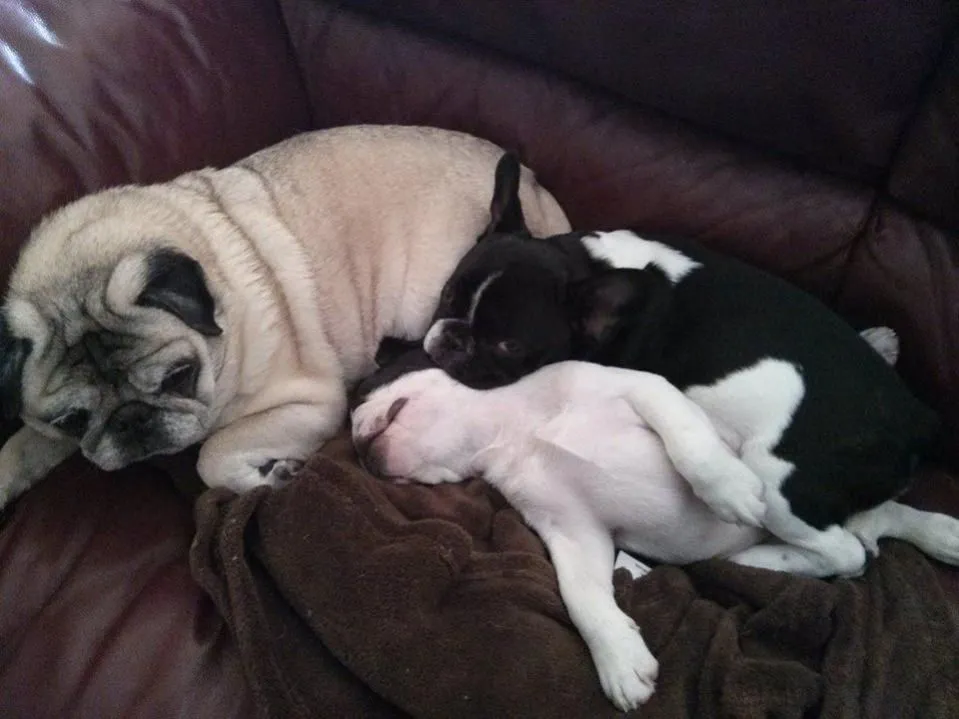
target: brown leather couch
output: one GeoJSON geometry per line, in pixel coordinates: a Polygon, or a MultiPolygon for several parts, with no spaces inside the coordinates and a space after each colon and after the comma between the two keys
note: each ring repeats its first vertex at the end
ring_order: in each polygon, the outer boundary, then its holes
{"type": "MultiPolygon", "coordinates": [[[[206,164],[222,165],[301,130],[358,122],[425,124],[465,130],[518,150],[580,228],[632,227],[686,234],[777,272],[817,294],[858,325],[891,324],[902,335],[901,371],[917,393],[944,413],[953,465],[927,470],[910,500],[959,515],[959,170],[959,6],[949,1],[813,0],[802,3],[611,2],[474,0],[466,4],[433,0],[279,0],[36,0],[0,4],[0,251],[3,283],[29,228],[43,213],[84,193],[122,182],[162,180],[206,164]]],[[[230,634],[191,576],[188,561],[196,480],[187,456],[107,475],[73,459],[5,512],[0,527],[0,717],[245,717],[256,713],[230,634]]],[[[939,576],[959,599],[959,572],[942,567],[939,576]]]]}

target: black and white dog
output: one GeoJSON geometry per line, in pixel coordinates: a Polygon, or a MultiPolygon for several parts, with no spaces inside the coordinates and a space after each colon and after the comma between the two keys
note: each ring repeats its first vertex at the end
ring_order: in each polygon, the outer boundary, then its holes
{"type": "Polygon", "coordinates": [[[454,378],[475,389],[506,385],[551,362],[576,359],[661,374],[705,410],[725,441],[764,482],[764,527],[786,543],[748,548],[736,560],[749,565],[817,576],[858,574],[866,561],[862,543],[843,525],[851,516],[899,496],[907,487],[914,467],[935,443],[939,425],[937,415],[912,395],[893,369],[859,337],[855,330],[812,296],[767,273],[688,242],[650,241],[630,231],[572,233],[544,240],[530,237],[517,195],[518,161],[506,154],[497,167],[490,226],[458,266],[443,290],[436,317],[422,345],[435,362],[454,378]]]}
{"type": "MultiPolygon", "coordinates": [[[[659,375],[569,360],[541,368],[508,385],[481,392],[464,386],[436,367],[420,347],[392,359],[394,351],[385,341],[376,359],[382,368],[358,386],[352,400],[352,432],[357,451],[366,468],[384,477],[433,484],[480,476],[499,490],[544,542],[556,570],[560,592],[570,617],[589,648],[605,693],[620,709],[628,710],[647,700],[654,689],[658,666],[633,620],[617,606],[611,589],[615,546],[658,561],[681,564],[714,557],[742,557],[745,551],[769,538],[763,530],[722,521],[714,509],[749,514],[752,482],[762,483],[722,440],[700,407],[659,375]]],[[[852,518],[846,526],[872,548],[883,535],[907,539],[935,557],[959,564],[959,520],[943,515],[924,512],[890,501],[852,518]]],[[[866,336],[875,347],[896,337],[880,330],[866,336]]]]}

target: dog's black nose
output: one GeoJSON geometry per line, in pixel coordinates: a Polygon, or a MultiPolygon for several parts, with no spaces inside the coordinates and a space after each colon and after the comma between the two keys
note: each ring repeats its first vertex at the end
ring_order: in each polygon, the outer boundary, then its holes
{"type": "Polygon", "coordinates": [[[128,435],[142,432],[149,422],[153,414],[153,408],[142,402],[134,401],[123,405],[114,412],[109,421],[108,427],[111,432],[117,435],[128,435]]]}

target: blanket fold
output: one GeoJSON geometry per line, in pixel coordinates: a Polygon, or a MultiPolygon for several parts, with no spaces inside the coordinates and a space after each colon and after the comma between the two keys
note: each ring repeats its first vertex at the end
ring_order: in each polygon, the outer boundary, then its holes
{"type": "MultiPolygon", "coordinates": [[[[208,490],[196,504],[197,535],[190,554],[194,576],[212,597],[234,633],[262,714],[269,717],[559,717],[572,719],[622,716],[604,697],[586,648],[565,613],[551,565],[540,541],[494,490],[478,480],[455,486],[428,487],[383,483],[357,469],[347,439],[340,437],[312,459],[300,477],[280,490],[260,489],[238,497],[224,490],[208,490]]],[[[615,577],[616,599],[636,621],[662,666],[656,694],[636,715],[679,717],[947,717],[959,715],[959,613],[947,603],[930,563],[909,545],[888,541],[862,578],[827,582],[740,567],[716,560],[681,568],[661,566],[637,581],[621,570],[615,577]]]]}

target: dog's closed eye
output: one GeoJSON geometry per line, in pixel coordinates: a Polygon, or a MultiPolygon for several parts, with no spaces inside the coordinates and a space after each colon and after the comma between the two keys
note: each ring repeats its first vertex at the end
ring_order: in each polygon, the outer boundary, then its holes
{"type": "Polygon", "coordinates": [[[408,398],[402,396],[393,402],[387,412],[386,419],[388,424],[393,422],[402,409],[408,402],[408,398]]]}

